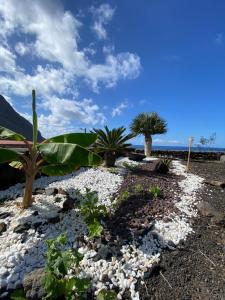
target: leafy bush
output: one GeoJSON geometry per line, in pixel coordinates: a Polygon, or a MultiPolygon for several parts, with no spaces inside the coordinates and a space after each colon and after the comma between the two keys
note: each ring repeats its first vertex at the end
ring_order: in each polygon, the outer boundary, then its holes
{"type": "Polygon", "coordinates": [[[4,139],[24,142],[29,150],[24,154],[16,151],[3,148],[0,148],[0,163],[10,163],[11,167],[22,169],[24,170],[26,178],[25,187],[22,205],[23,208],[28,208],[32,203],[32,189],[36,174],[39,172],[49,175],[63,175],[71,172],[81,166],[91,166],[99,164],[101,162],[101,158],[97,155],[90,151],[88,147],[94,143],[98,135],[91,133],[74,133],[66,134],[50,138],[44,141],[39,145],[37,141],[38,129],[38,123],[36,111],[36,99],[35,92],[33,89],[32,94],[33,131],[33,143],[31,144],[25,137],[6,128],[0,126],[0,139],[4,139]]]}
{"type": "Polygon", "coordinates": [[[86,278],[79,278],[79,266],[80,262],[84,257],[75,249],[62,250],[66,243],[67,239],[65,234],[63,234],[54,239],[46,241],[46,243],[48,248],[47,253],[47,261],[45,269],[46,274],[43,280],[43,286],[46,293],[45,299],[53,300],[56,299],[63,299],[68,300],[79,299],[86,293],[90,286],[90,280],[86,278]],[[70,268],[73,268],[74,272],[73,277],[68,277],[70,268]]]}
{"type": "Polygon", "coordinates": [[[115,291],[111,290],[102,290],[98,293],[97,298],[97,300],[115,300],[117,299],[117,295],[115,291]]]}
{"type": "Polygon", "coordinates": [[[133,163],[123,162],[123,164],[122,164],[124,168],[125,168],[131,171],[134,171],[138,169],[138,165],[132,164],[133,163]]]}
{"type": "Polygon", "coordinates": [[[143,186],[140,184],[136,184],[134,187],[134,189],[135,193],[139,193],[143,192],[143,186]]]}
{"type": "Polygon", "coordinates": [[[101,224],[101,218],[107,215],[106,205],[98,205],[98,197],[96,192],[91,192],[87,189],[84,199],[81,204],[80,207],[80,211],[87,225],[89,232],[89,237],[95,237],[100,236],[103,230],[103,226],[101,224]]]}
{"type": "Polygon", "coordinates": [[[162,198],[164,196],[162,191],[159,186],[153,185],[149,190],[149,191],[153,198],[162,198]]]}
{"type": "Polygon", "coordinates": [[[172,161],[172,159],[168,158],[163,159],[161,160],[163,164],[164,164],[169,168],[170,168],[172,161]]]}
{"type": "Polygon", "coordinates": [[[167,174],[169,171],[169,170],[172,160],[167,158],[168,159],[162,159],[156,163],[154,171],[157,173],[163,174],[167,174]]]}
{"type": "Polygon", "coordinates": [[[130,195],[129,191],[127,190],[124,191],[120,194],[118,199],[120,203],[121,202],[122,202],[128,199],[130,195]]]}
{"type": "Polygon", "coordinates": [[[111,130],[106,126],[105,125],[104,130],[100,129],[93,129],[94,133],[98,134],[97,135],[97,139],[95,145],[94,143],[94,148],[97,153],[104,153],[104,158],[105,166],[108,167],[112,167],[115,165],[116,155],[119,152],[123,152],[129,148],[131,144],[125,143],[129,140],[134,137],[133,134],[129,134],[125,135],[124,133],[126,129],[127,128],[123,127],[115,128],[111,130]]]}
{"type": "Polygon", "coordinates": [[[15,300],[24,300],[28,299],[26,297],[26,295],[23,289],[18,289],[16,290],[15,290],[11,293],[10,298],[10,299],[15,300]]]}

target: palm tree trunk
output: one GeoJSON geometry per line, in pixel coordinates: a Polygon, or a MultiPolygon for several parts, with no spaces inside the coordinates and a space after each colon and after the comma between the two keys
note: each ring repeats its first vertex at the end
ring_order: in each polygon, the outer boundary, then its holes
{"type": "Polygon", "coordinates": [[[104,155],[104,163],[105,167],[113,167],[115,166],[116,156],[113,152],[105,152],[104,155]]]}
{"type": "Polygon", "coordinates": [[[151,156],[152,146],[152,139],[151,135],[145,135],[145,153],[146,157],[150,157],[151,156]]]}
{"type": "Polygon", "coordinates": [[[33,183],[35,179],[36,172],[34,172],[34,173],[30,175],[26,174],[26,177],[25,186],[23,199],[22,206],[25,209],[32,205],[32,195],[33,183]]]}

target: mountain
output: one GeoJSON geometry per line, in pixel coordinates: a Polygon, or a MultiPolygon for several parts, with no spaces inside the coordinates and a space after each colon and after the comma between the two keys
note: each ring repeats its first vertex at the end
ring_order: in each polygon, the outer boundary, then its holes
{"type": "MultiPolygon", "coordinates": [[[[12,107],[5,99],[1,94],[0,97],[0,125],[25,136],[28,140],[32,141],[33,132],[32,131],[32,124],[26,119],[16,112],[12,107]]],[[[40,132],[38,132],[38,141],[42,141],[44,138],[42,137],[40,132]]]]}

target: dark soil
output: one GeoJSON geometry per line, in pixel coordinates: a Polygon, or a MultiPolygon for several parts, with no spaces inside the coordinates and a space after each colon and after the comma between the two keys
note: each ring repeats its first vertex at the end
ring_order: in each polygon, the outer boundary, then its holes
{"type": "MultiPolygon", "coordinates": [[[[212,224],[211,218],[200,216],[194,220],[193,228],[195,233],[190,235],[184,243],[178,246],[175,251],[165,251],[162,255],[161,263],[150,278],[146,280],[144,285],[139,284],[138,288],[140,292],[140,299],[171,300],[177,299],[184,300],[225,300],[225,231],[224,224],[218,225],[212,224]]],[[[191,164],[190,171],[210,180],[224,180],[225,176],[225,164],[209,162],[197,162],[191,164]]],[[[205,186],[203,190],[198,194],[199,199],[209,202],[214,208],[220,212],[225,213],[225,190],[218,187],[205,186]]]]}
{"type": "Polygon", "coordinates": [[[177,209],[173,203],[174,199],[179,195],[181,191],[178,185],[178,181],[182,178],[179,176],[170,174],[164,175],[157,174],[152,171],[154,167],[154,163],[148,163],[129,173],[123,183],[118,193],[119,199],[120,199],[118,207],[112,217],[106,220],[106,223],[109,235],[114,239],[116,237],[123,241],[123,243],[141,235],[145,235],[151,228],[151,226],[146,228],[155,218],[159,219],[173,211],[177,211],[177,209]],[[161,197],[154,198],[151,194],[149,189],[154,186],[158,186],[163,194],[161,197]]]}

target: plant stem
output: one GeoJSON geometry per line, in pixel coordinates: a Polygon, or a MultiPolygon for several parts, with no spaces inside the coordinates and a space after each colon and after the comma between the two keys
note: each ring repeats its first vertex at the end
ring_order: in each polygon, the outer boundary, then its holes
{"type": "Polygon", "coordinates": [[[31,206],[32,202],[32,195],[33,183],[35,178],[36,172],[34,172],[34,173],[30,175],[26,174],[26,179],[24,192],[23,201],[22,205],[24,209],[29,208],[27,207],[31,206]]]}

